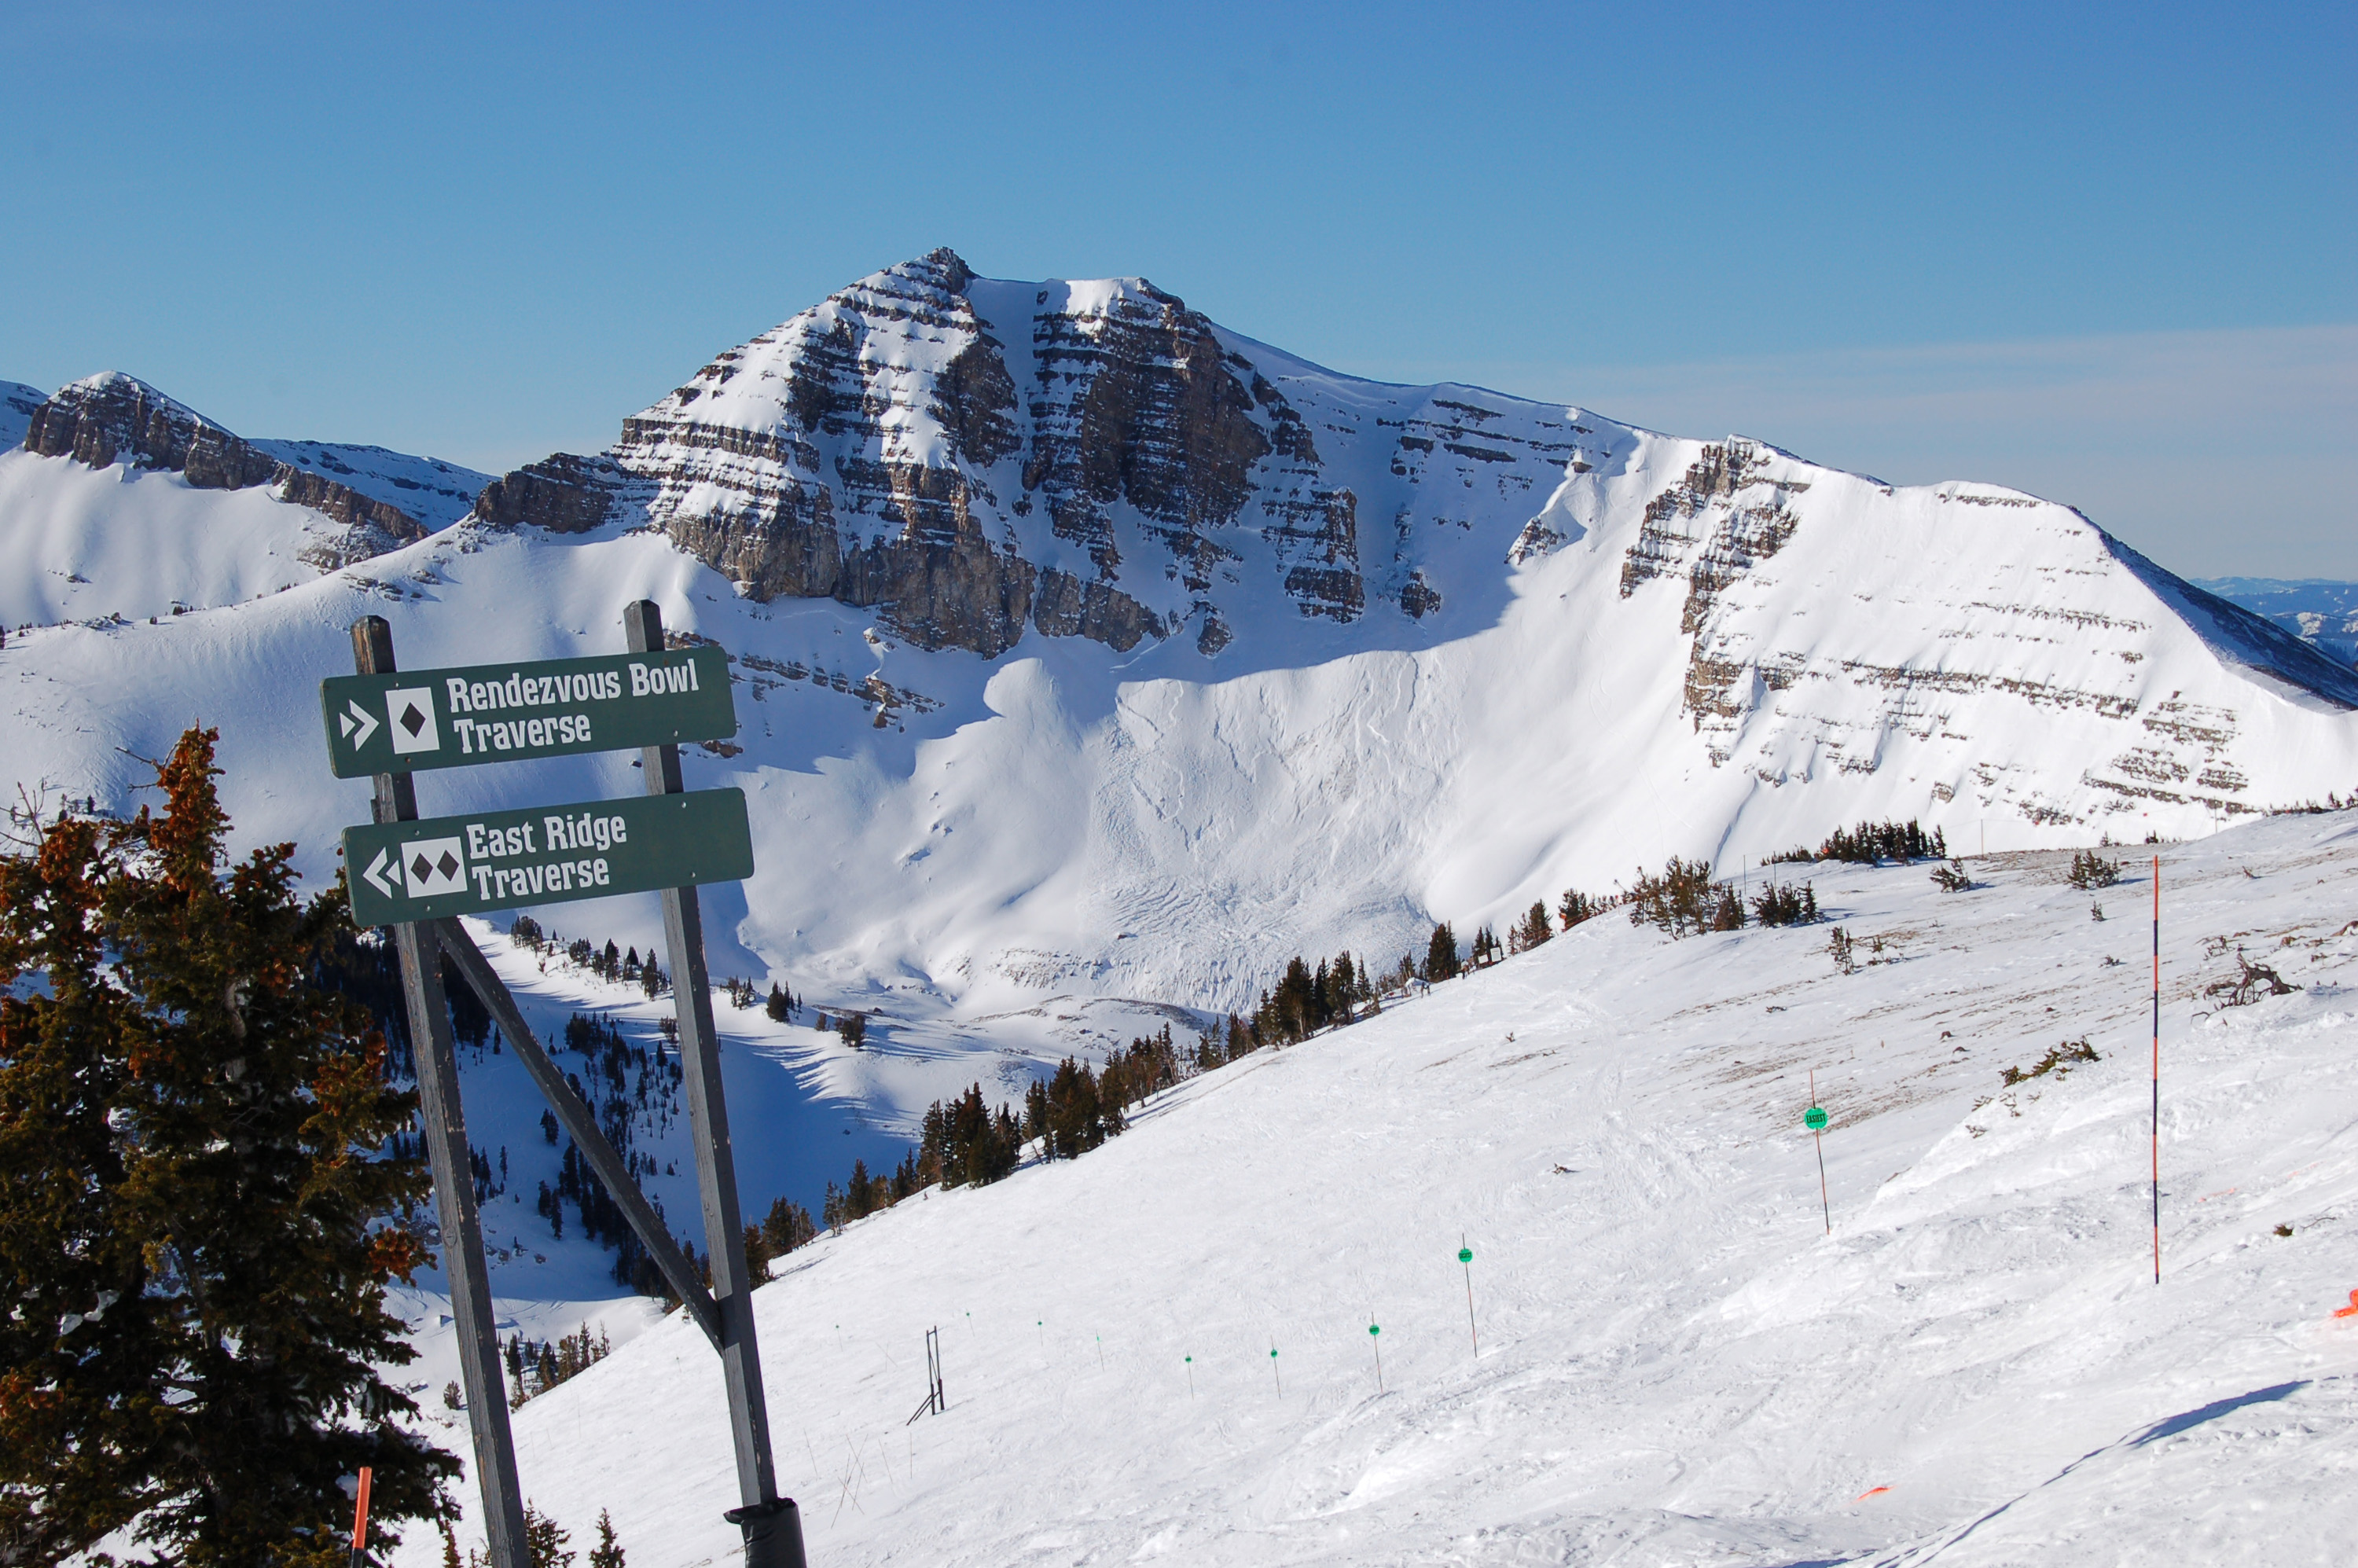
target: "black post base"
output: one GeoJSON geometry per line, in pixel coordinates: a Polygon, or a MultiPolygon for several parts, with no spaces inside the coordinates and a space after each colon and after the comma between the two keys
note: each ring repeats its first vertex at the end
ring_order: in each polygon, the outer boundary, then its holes
{"type": "Polygon", "coordinates": [[[723,1517],[742,1530],[745,1568],[807,1568],[797,1506],[791,1498],[728,1510],[723,1517]]]}

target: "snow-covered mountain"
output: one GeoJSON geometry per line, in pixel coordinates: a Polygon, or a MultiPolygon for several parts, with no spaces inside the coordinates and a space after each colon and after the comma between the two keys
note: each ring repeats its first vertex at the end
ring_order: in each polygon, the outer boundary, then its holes
{"type": "Polygon", "coordinates": [[[37,388],[22,384],[0,380],[0,452],[14,448],[21,443],[34,414],[47,399],[37,388]]]}
{"type": "MultiPolygon", "coordinates": [[[[691,781],[747,790],[760,871],[714,898],[715,965],[880,1013],[846,1091],[902,1125],[945,1074],[977,1071],[1012,1017],[1087,1044],[1090,1010],[1110,1000],[1217,1007],[1248,1004],[1288,954],[1352,947],[1388,962],[1444,917],[1469,930],[1577,885],[1598,892],[1674,852],[1738,866],[1865,816],[1920,817],[1967,850],[2178,836],[2358,786],[2358,675],[2271,623],[2175,579],[2068,508],[1973,482],[1902,488],[1814,465],[1755,438],[1685,439],[1466,386],[1402,387],[1343,377],[1222,329],[1144,281],[1004,283],[942,252],[867,278],[708,364],[593,456],[557,455],[491,482],[461,523],[256,602],[137,624],[49,625],[0,652],[9,784],[126,803],[140,769],[192,717],[222,724],[227,798],[244,832],[299,842],[311,874],[329,875],[336,829],[366,817],[365,785],[329,780],[312,695],[319,677],[349,668],[348,622],[384,613],[407,666],[611,651],[623,600],[653,596],[677,633],[717,641],[735,658],[743,732],[691,760],[691,781]]],[[[441,773],[420,784],[425,810],[634,790],[629,758],[616,756],[441,773]]],[[[252,492],[52,456],[47,422],[8,462],[115,495],[156,483],[212,519],[252,492]]],[[[566,930],[647,941],[652,914],[633,905],[543,912],[566,930]]],[[[145,554],[81,575],[157,599],[145,554]]],[[[89,549],[125,514],[92,495],[89,549]]]]}
{"type": "Polygon", "coordinates": [[[416,541],[462,516],[489,477],[443,462],[363,447],[305,441],[245,441],[133,377],[109,373],[74,383],[48,396],[15,383],[0,384],[0,625],[21,627],[112,618],[141,619],[250,600],[416,541]]]}
{"type": "MultiPolygon", "coordinates": [[[[2131,854],[2120,886],[2075,890],[2060,850],[1975,859],[1971,892],[1940,892],[1920,867],[1817,867],[1818,895],[1868,961],[1844,973],[1821,926],[1672,939],[1614,915],[1298,1048],[1253,1054],[1167,1091],[1105,1148],[979,1189],[933,1190],[789,1255],[755,1300],[781,1490],[798,1498],[813,1563],[1592,1564],[2123,1565],[2334,1563],[2358,1528],[2358,1320],[2350,1319],[2358,1168],[2349,1116],[2358,1064],[2358,812],[2275,818],[2162,852],[2161,1282],[2153,1280],[2148,869],[2131,854]],[[2228,1005],[2244,955],[2302,990],[2228,1005]],[[938,1327],[948,1410],[915,1420],[932,1327],[938,1327]],[[1812,1091],[1830,1114],[1821,1168],[1801,1116],[1812,1091]]],[[[514,1415],[523,1491],[581,1545],[607,1509],[634,1568],[730,1561],[735,1496],[719,1366],[695,1327],[628,1303],[523,1326],[546,1336],[592,1321],[629,1344],[514,1415]]],[[[441,1543],[414,1529],[394,1563],[430,1568],[441,1543]]],[[[427,1331],[427,1389],[451,1376],[446,1338],[427,1331]]],[[[463,1448],[463,1420],[427,1400],[446,1446],[463,1448]]]]}
{"type": "Polygon", "coordinates": [[[2358,665],[2358,583],[2315,579],[2292,580],[2249,578],[2199,579],[2197,586],[2266,618],[2345,663],[2358,665]]]}

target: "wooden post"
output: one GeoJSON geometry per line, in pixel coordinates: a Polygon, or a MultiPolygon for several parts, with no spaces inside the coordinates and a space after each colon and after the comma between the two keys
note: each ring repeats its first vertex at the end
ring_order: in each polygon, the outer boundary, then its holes
{"type": "MultiPolygon", "coordinates": [[[[802,1568],[806,1561],[798,1514],[793,1500],[777,1498],[736,1180],[712,1011],[698,898],[693,886],[663,890],[662,903],[691,1127],[697,1145],[699,1195],[720,1332],[720,1346],[741,1505],[726,1516],[743,1531],[746,1568],[802,1568]]],[[[640,600],[624,610],[626,645],[633,653],[660,653],[665,646],[660,610],[653,601],[640,600]]],[[[678,747],[662,744],[641,751],[646,794],[684,794],[678,747]]]]}
{"type": "MultiPolygon", "coordinates": [[[[440,1257],[449,1286],[454,1333],[459,1351],[492,1568],[529,1568],[524,1532],[524,1512],[459,1088],[458,1067],[441,975],[439,938],[432,924],[403,923],[391,927],[400,961],[427,1147],[441,1228],[440,1257]]],[[[393,674],[395,669],[389,623],[369,615],[351,626],[357,674],[393,674]]],[[[413,781],[407,773],[374,774],[373,819],[380,824],[417,817],[413,781]]]]}

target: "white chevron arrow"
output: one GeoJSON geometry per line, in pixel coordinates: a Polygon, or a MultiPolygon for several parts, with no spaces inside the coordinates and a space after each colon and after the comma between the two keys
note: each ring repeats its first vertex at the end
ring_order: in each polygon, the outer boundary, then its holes
{"type": "Polygon", "coordinates": [[[348,700],[348,714],[339,716],[340,727],[342,734],[351,741],[355,751],[363,746],[378,726],[378,720],[354,700],[348,700]]]}
{"type": "MultiPolygon", "coordinates": [[[[384,874],[386,869],[390,851],[381,848],[363,873],[364,879],[376,888],[380,894],[388,898],[395,896],[395,888],[384,874]]],[[[401,875],[399,861],[394,860],[391,869],[393,881],[399,881],[401,875]]]]}

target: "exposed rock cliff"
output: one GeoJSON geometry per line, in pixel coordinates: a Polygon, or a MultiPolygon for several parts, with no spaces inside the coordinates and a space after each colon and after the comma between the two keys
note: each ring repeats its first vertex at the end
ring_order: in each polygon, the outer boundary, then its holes
{"type": "Polygon", "coordinates": [[[1597,722],[1659,690],[1683,756],[1743,789],[1771,792],[1830,776],[1915,792],[1911,812],[1960,803],[2045,824],[2151,821],[2156,810],[2234,814],[2276,799],[2257,784],[2283,700],[2322,713],[2358,707],[2358,678],[2288,634],[2160,572],[2069,509],[1987,485],[1893,488],[1738,437],[1695,442],[1465,386],[1396,387],[1336,374],[1226,330],[1143,279],[1027,283],[982,279],[947,250],[865,278],[708,364],[670,395],[630,419],[606,455],[547,459],[485,490],[476,512],[488,524],[661,531],[757,600],[818,596],[864,609],[916,650],[962,649],[994,659],[1033,637],[1087,638],[1183,678],[1318,665],[1361,651],[1437,649],[1504,624],[1518,596],[1544,593],[1586,638],[1561,678],[1598,681],[1597,722]],[[2214,664],[2198,695],[2183,665],[2164,684],[2157,648],[2191,630],[2214,664]],[[2028,764],[1988,736],[2028,736],[2089,762],[2028,764]]]}
{"type": "Polygon", "coordinates": [[[1530,517],[1577,456],[1570,424],[1462,389],[1404,389],[1347,381],[1229,333],[1143,279],[1037,284],[984,280],[946,249],[873,276],[712,362],[674,394],[624,423],[620,441],[603,458],[555,457],[506,476],[478,502],[483,521],[576,530],[624,517],[658,526],[755,598],[826,597],[868,608],[917,645],[1003,654],[1026,633],[1087,637],[1124,651],[1195,622],[1195,647],[1217,655],[1261,597],[1278,596],[1297,614],[1348,623],[1374,611],[1418,621],[1445,602],[1424,556],[1427,529],[1470,524],[1500,497],[1530,517]]]}
{"type": "Polygon", "coordinates": [[[67,384],[31,410],[22,447],[36,455],[66,458],[97,470],[122,462],[139,469],[178,472],[191,488],[232,491],[269,486],[279,500],[316,511],[346,526],[344,535],[319,538],[305,557],[323,569],[333,569],[426,537],[428,530],[401,508],[314,471],[295,466],[221,427],[134,377],[111,372],[67,384]]]}

